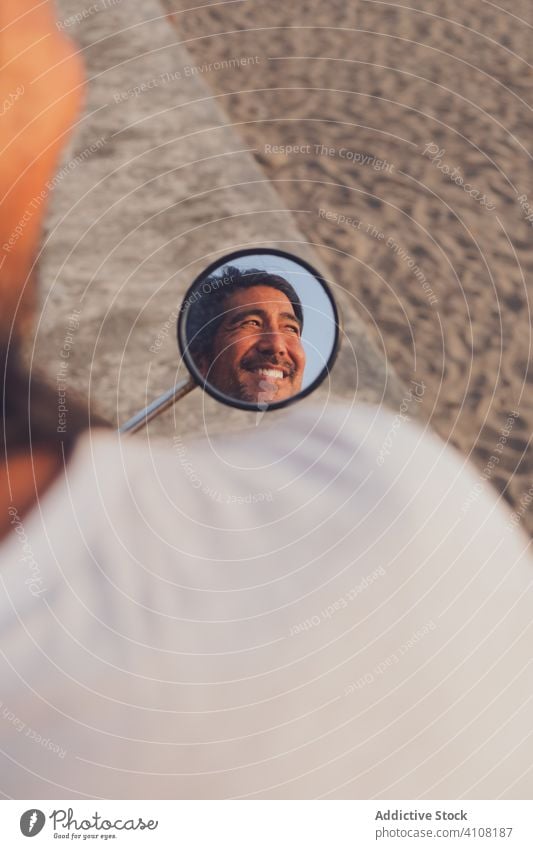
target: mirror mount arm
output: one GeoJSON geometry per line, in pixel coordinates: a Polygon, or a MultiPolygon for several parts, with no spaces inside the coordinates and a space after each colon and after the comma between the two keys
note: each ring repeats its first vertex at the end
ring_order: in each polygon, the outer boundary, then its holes
{"type": "Polygon", "coordinates": [[[190,377],[182,380],[169,390],[157,398],[152,403],[136,414],[122,425],[119,429],[119,433],[133,434],[143,428],[150,421],[171,407],[182,398],[195,388],[198,384],[190,377]]]}

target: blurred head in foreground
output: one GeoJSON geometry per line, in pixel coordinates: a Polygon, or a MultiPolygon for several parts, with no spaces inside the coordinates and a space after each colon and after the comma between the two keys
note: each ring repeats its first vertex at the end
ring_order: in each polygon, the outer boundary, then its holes
{"type": "Polygon", "coordinates": [[[50,191],[48,186],[80,108],[84,85],[81,62],[73,45],[57,28],[52,0],[18,0],[0,5],[0,54],[3,60],[0,75],[0,102],[4,105],[0,126],[0,196],[2,200],[2,215],[0,219],[0,365],[2,369],[2,396],[5,427],[2,438],[4,452],[39,448],[41,444],[59,443],[67,444],[77,436],[84,414],[72,400],[68,432],[58,439],[57,426],[57,395],[36,376],[30,377],[21,361],[20,350],[23,339],[31,334],[37,293],[35,268],[44,217],[48,203],[50,191]]]}

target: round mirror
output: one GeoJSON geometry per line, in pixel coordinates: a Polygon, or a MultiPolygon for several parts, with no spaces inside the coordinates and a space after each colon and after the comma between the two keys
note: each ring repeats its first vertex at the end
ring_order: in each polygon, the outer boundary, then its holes
{"type": "Polygon", "coordinates": [[[195,380],[212,396],[223,402],[243,409],[264,410],[282,407],[312,392],[330,372],[338,349],[340,329],[337,307],[327,284],[309,264],[285,252],[268,249],[253,249],[232,253],[214,263],[198,276],[187,292],[178,319],[178,339],[183,358],[195,380]]]}
{"type": "Polygon", "coordinates": [[[244,409],[263,411],[282,407],[309,394],[326,378],[332,368],[338,349],[340,334],[339,314],[328,285],[309,264],[288,253],[270,249],[250,249],[229,254],[211,265],[198,276],[186,293],[178,318],[177,326],[179,346],[190,375],[176,384],[119,427],[121,433],[135,433],[199,385],[220,402],[244,409]]]}

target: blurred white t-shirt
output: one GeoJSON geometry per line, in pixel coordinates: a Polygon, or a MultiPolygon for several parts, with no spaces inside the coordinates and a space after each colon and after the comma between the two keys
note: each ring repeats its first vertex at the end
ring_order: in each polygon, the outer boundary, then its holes
{"type": "Polygon", "coordinates": [[[240,434],[161,447],[99,431],[82,438],[64,472],[25,519],[11,512],[12,532],[0,547],[0,792],[14,798],[419,798],[532,798],[533,792],[532,694],[533,566],[527,552],[528,540],[513,528],[508,512],[459,455],[430,434],[375,407],[329,406],[326,412],[315,406],[297,408],[240,434]]]}

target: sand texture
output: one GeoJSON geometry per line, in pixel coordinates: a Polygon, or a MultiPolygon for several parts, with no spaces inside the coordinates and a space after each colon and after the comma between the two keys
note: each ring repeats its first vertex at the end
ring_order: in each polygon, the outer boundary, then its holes
{"type": "MultiPolygon", "coordinates": [[[[78,390],[114,423],[121,423],[169,387],[184,373],[179,367],[175,329],[177,312],[184,292],[198,272],[222,253],[256,245],[280,247],[294,252],[321,266],[322,259],[301,233],[292,214],[217,101],[205,76],[189,73],[192,61],[157,0],[139,3],[134,0],[105,0],[84,9],[75,0],[62,0],[58,5],[61,26],[78,42],[85,62],[88,82],[87,104],[55,181],[40,271],[43,299],[35,358],[68,393],[78,390]]],[[[336,292],[345,312],[345,345],[331,378],[319,393],[323,402],[331,395],[398,406],[404,391],[342,287],[336,292]]],[[[223,407],[197,390],[150,425],[150,434],[167,438],[256,424],[256,416],[223,407]]]]}
{"type": "Polygon", "coordinates": [[[173,0],[176,27],[186,47],[223,108],[294,217],[299,228],[348,295],[387,363],[391,363],[406,386],[413,378],[425,384],[422,415],[441,436],[473,460],[480,472],[480,483],[487,479],[514,506],[524,527],[533,532],[533,456],[530,445],[533,420],[530,295],[533,266],[533,187],[531,162],[532,116],[533,5],[525,0],[509,0],[496,4],[478,0],[430,0],[422,4],[332,0],[327,4],[313,0],[288,3],[224,3],[184,12],[189,4],[173,0]]]}

